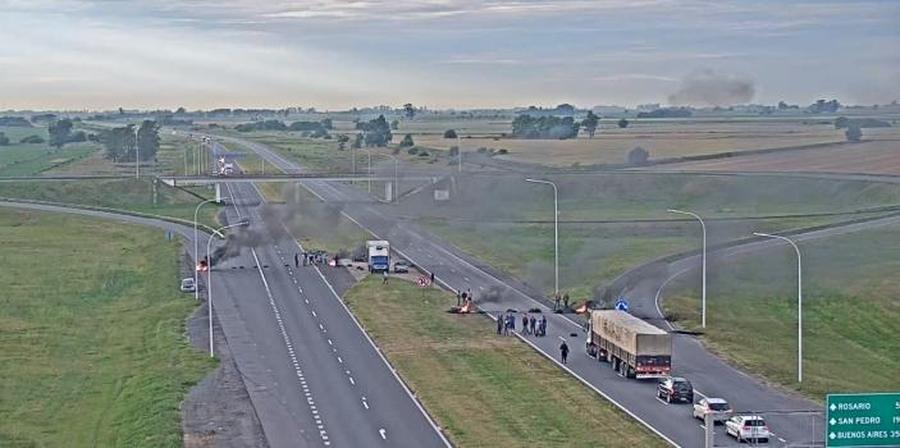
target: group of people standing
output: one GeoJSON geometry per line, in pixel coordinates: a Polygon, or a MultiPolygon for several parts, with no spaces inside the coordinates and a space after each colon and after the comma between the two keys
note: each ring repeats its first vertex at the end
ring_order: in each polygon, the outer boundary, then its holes
{"type": "Polygon", "coordinates": [[[295,267],[299,267],[301,264],[304,266],[316,264],[322,264],[326,263],[327,259],[327,255],[323,252],[316,252],[310,253],[305,251],[300,253],[295,253],[294,257],[294,261],[295,267]]]}
{"type": "MultiPolygon", "coordinates": [[[[526,313],[522,313],[521,318],[521,334],[526,335],[532,335],[540,337],[546,336],[547,324],[547,320],[545,316],[541,315],[539,320],[532,314],[526,313]]],[[[497,316],[497,335],[508,335],[512,332],[516,332],[516,317],[515,313],[503,313],[497,316]]]]}

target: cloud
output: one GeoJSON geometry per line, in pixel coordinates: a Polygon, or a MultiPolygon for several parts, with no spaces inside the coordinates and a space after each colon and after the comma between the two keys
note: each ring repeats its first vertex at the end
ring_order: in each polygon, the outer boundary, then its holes
{"type": "Polygon", "coordinates": [[[663,81],[666,82],[676,82],[677,79],[667,76],[638,73],[627,73],[623,74],[616,74],[612,75],[596,76],[590,79],[599,82],[618,82],[636,80],[663,81]]]}
{"type": "Polygon", "coordinates": [[[682,80],[679,89],[668,97],[669,103],[674,105],[719,106],[724,106],[748,102],[754,98],[755,88],[753,81],[733,75],[723,74],[708,69],[691,73],[682,80]]]}

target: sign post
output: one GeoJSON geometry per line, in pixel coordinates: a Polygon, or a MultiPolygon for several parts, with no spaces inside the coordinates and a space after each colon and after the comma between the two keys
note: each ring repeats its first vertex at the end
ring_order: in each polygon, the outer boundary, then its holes
{"type": "Polygon", "coordinates": [[[828,394],[826,400],[825,437],[826,447],[852,447],[856,448],[871,447],[900,446],[900,392],[890,393],[828,394]]]}

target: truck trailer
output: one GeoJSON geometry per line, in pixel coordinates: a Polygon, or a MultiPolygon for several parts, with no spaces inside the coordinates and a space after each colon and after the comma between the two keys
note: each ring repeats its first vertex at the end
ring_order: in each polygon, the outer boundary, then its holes
{"type": "Polygon", "coordinates": [[[370,273],[381,272],[387,272],[390,268],[390,245],[388,241],[380,240],[371,240],[367,242],[367,261],[370,273]]]}
{"type": "Polygon", "coordinates": [[[611,367],[624,377],[641,379],[648,378],[659,378],[669,375],[671,371],[672,342],[670,334],[626,312],[617,310],[592,310],[590,314],[588,335],[586,342],[586,353],[590,356],[609,363],[611,367]]]}

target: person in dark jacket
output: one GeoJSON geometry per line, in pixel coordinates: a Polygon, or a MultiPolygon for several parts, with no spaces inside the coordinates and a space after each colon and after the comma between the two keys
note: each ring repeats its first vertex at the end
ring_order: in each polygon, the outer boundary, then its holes
{"type": "Polygon", "coordinates": [[[502,335],[503,329],[506,323],[505,321],[505,317],[502,313],[497,316],[497,325],[496,332],[497,330],[497,335],[502,335]]]}
{"type": "Polygon", "coordinates": [[[568,363],[567,362],[567,357],[569,352],[569,348],[565,341],[563,341],[559,347],[561,358],[561,362],[564,364],[568,363]]]}

